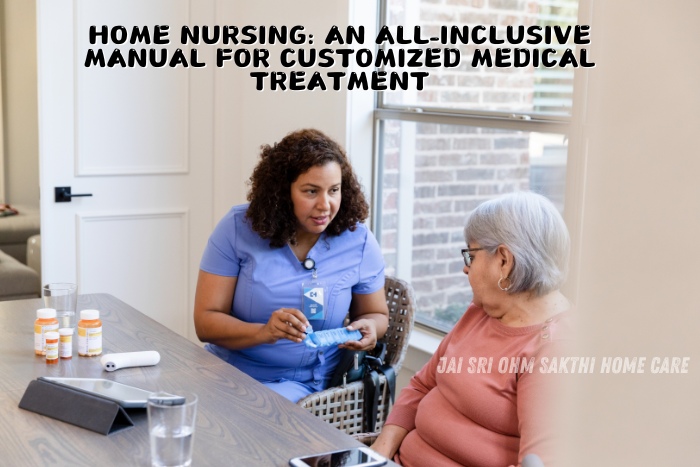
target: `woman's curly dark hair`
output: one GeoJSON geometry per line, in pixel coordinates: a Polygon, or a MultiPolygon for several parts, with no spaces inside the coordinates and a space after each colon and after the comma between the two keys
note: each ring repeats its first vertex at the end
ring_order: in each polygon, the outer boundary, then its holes
{"type": "Polygon", "coordinates": [[[341,169],[341,202],[338,212],[325,231],[327,235],[336,236],[348,229],[354,231],[358,222],[363,222],[368,216],[369,208],[360,185],[343,149],[337,143],[320,131],[313,129],[304,129],[290,133],[273,146],[265,145],[261,147],[261,158],[248,181],[250,188],[246,197],[250,203],[246,216],[255,232],[265,239],[269,239],[271,247],[281,247],[288,243],[295,244],[298,223],[291,198],[291,185],[299,176],[315,166],[322,166],[330,162],[337,162],[341,169]]]}

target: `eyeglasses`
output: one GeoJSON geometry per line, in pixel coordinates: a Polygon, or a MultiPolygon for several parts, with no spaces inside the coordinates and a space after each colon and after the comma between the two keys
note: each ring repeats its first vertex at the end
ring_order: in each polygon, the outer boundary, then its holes
{"type": "Polygon", "coordinates": [[[461,252],[466,266],[469,267],[471,266],[472,260],[470,253],[473,252],[486,249],[481,247],[479,248],[471,248],[473,249],[468,248],[462,249],[461,252]]]}

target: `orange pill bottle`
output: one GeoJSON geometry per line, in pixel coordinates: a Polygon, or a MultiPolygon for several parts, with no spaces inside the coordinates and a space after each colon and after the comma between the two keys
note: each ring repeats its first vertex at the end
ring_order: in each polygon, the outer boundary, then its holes
{"type": "Polygon", "coordinates": [[[58,351],[59,343],[59,333],[54,331],[50,331],[45,333],[46,348],[46,364],[57,364],[59,360],[59,355],[58,351]]]}
{"type": "Polygon", "coordinates": [[[73,335],[74,330],[71,328],[59,328],[59,358],[66,360],[72,359],[73,335]]]}
{"type": "Polygon", "coordinates": [[[97,356],[102,354],[102,323],[99,317],[99,310],[93,309],[88,309],[80,311],[80,320],[77,324],[78,330],[78,356],[97,356]]]}
{"type": "Polygon", "coordinates": [[[45,332],[58,331],[59,323],[56,317],[56,310],[51,308],[41,308],[43,309],[38,309],[36,313],[37,317],[34,324],[34,345],[35,355],[46,355],[45,347],[46,345],[45,338],[45,332]]]}

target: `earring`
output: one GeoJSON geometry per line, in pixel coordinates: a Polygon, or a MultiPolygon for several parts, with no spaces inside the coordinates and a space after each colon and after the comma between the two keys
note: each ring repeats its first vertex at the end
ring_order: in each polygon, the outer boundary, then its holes
{"type": "Polygon", "coordinates": [[[508,291],[512,285],[512,283],[508,277],[505,278],[501,277],[498,282],[498,286],[500,290],[504,291],[508,291]],[[501,284],[501,283],[504,279],[509,281],[509,285],[507,287],[503,287],[501,284]]]}

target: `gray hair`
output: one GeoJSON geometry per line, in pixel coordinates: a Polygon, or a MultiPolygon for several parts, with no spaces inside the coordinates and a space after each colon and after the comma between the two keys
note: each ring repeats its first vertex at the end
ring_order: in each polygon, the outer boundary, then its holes
{"type": "Polygon", "coordinates": [[[514,255],[514,265],[509,277],[511,283],[507,293],[533,292],[537,297],[557,289],[564,283],[567,274],[570,244],[569,233],[562,217],[553,204],[544,196],[528,191],[518,191],[481,203],[468,217],[464,230],[465,242],[477,242],[481,247],[493,254],[500,245],[505,245],[514,255]]]}

